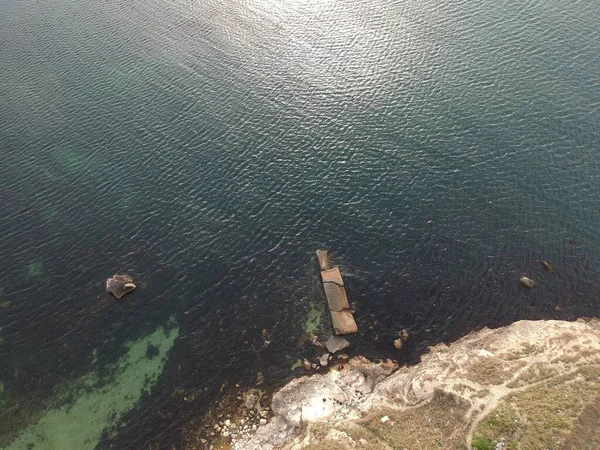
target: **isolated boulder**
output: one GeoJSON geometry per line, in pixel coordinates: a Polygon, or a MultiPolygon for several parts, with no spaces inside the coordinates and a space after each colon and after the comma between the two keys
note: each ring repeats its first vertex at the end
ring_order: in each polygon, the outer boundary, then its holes
{"type": "Polygon", "coordinates": [[[522,285],[528,288],[532,288],[535,286],[535,282],[529,278],[524,276],[523,276],[519,278],[522,285]]]}
{"type": "Polygon", "coordinates": [[[133,280],[130,276],[125,274],[121,275],[116,274],[106,280],[106,290],[114,296],[119,299],[129,292],[133,291],[137,287],[133,282],[133,280]]]}

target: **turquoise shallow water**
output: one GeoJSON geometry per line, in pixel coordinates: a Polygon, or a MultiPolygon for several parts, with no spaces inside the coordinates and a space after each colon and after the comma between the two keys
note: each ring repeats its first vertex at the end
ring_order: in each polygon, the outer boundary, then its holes
{"type": "Polygon", "coordinates": [[[6,0],[0,6],[0,300],[11,304],[0,309],[0,376],[7,392],[44,398],[58,382],[87,371],[95,348],[100,366],[123,354],[122,343],[149,332],[175,314],[181,327],[158,387],[128,417],[128,426],[101,445],[116,448],[143,448],[149,441],[163,447],[182,438],[179,429],[203,412],[224,381],[250,383],[260,369],[269,381],[287,378],[291,361],[303,353],[298,336],[319,287],[311,251],[329,247],[346,278],[362,332],[353,341],[354,351],[412,361],[430,344],[455,339],[477,327],[502,325],[521,318],[571,318],[600,314],[600,244],[596,228],[600,218],[600,38],[600,5],[592,0],[574,2],[540,1],[496,2],[370,1],[358,3],[306,0],[226,2],[6,0]],[[116,272],[127,272],[148,285],[117,304],[103,292],[103,279],[116,272]],[[390,344],[397,329],[410,328],[411,341],[399,356],[390,344]],[[197,402],[181,402],[170,394],[177,388],[204,393],[197,402]],[[517,285],[523,273],[539,283],[531,292],[517,285]],[[543,270],[538,260],[549,259],[557,269],[551,275],[543,270]],[[261,329],[269,329],[273,343],[264,348],[261,329]]]}

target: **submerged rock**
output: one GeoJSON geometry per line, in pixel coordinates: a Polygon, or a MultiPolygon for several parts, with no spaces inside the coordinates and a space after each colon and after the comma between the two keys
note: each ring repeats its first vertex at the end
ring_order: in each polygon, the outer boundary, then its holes
{"type": "Polygon", "coordinates": [[[149,343],[146,350],[146,357],[151,359],[160,354],[160,350],[159,349],[156,345],[149,343]]]}
{"type": "Polygon", "coordinates": [[[12,306],[12,302],[10,301],[9,301],[4,300],[0,301],[0,308],[6,309],[10,309],[12,306]]]}
{"type": "Polygon", "coordinates": [[[44,268],[42,263],[40,262],[33,262],[35,263],[31,263],[26,266],[26,278],[30,279],[33,278],[39,278],[43,276],[44,274],[44,268]]]}
{"type": "Polygon", "coordinates": [[[327,270],[328,266],[328,254],[327,250],[316,250],[316,255],[319,265],[320,271],[327,270]]]}
{"type": "Polygon", "coordinates": [[[133,283],[133,279],[128,275],[118,275],[116,274],[106,280],[106,290],[114,296],[119,299],[129,292],[133,291],[137,286],[133,283]]]}
{"type": "Polygon", "coordinates": [[[264,379],[264,375],[260,370],[257,374],[256,380],[256,384],[257,386],[262,384],[263,383],[265,378],[264,379]]]}
{"type": "Polygon", "coordinates": [[[524,276],[523,276],[519,278],[522,285],[528,288],[532,288],[535,286],[535,282],[529,278],[524,276]]]}

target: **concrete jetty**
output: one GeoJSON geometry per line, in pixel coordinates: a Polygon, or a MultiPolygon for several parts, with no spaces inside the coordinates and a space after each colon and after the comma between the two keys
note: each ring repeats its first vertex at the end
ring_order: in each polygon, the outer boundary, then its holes
{"type": "Polygon", "coordinates": [[[338,267],[329,268],[327,254],[327,250],[317,250],[316,255],[319,265],[322,282],[330,313],[335,334],[345,334],[355,333],[359,330],[351,312],[342,277],[338,267]]]}

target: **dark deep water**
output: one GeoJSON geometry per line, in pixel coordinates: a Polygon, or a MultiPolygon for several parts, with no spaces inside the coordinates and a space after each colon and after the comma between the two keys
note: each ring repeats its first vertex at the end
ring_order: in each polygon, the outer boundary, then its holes
{"type": "Polygon", "coordinates": [[[5,395],[22,403],[21,408],[39,408],[58,383],[89,372],[94,348],[100,367],[123,354],[123,343],[148,333],[174,316],[181,330],[158,385],[126,416],[126,424],[116,436],[105,436],[100,448],[167,448],[182,441],[182,427],[193,427],[223,384],[251,384],[261,369],[268,385],[289,378],[291,362],[312,350],[302,343],[302,327],[311,304],[320,304],[320,288],[312,251],[330,248],[345,277],[361,333],[352,338],[354,352],[414,362],[429,344],[454,340],[475,328],[507,324],[515,320],[600,315],[600,163],[600,4],[596,1],[398,1],[266,0],[193,2],[161,0],[4,0],[0,6],[0,303],[0,373],[5,395]],[[118,302],[104,293],[103,280],[117,271],[133,274],[140,288],[118,302]],[[411,330],[410,344],[398,355],[391,344],[399,328],[411,330]],[[173,395],[174,389],[204,393],[191,403],[173,395]],[[527,274],[539,283],[532,291],[519,287],[518,276],[527,274]],[[556,272],[546,273],[538,260],[551,260],[556,272]],[[264,348],[261,329],[268,329],[273,343],[264,348]]]}

